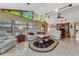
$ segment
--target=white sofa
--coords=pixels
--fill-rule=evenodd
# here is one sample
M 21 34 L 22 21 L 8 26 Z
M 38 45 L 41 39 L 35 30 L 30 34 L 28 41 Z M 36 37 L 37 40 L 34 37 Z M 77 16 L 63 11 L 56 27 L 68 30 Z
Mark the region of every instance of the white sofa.
M 34 29 L 28 29 L 30 30 L 26 31 L 26 40 L 31 41 L 29 40 L 33 40 L 37 38 L 37 32 L 40 32 L 42 30 Z M 33 35 L 29 35 L 28 32 L 31 32 L 35 34 Z
M 29 40 L 33 40 L 37 38 L 35 35 L 28 35 L 27 33 L 26 37 L 27 35 L 26 40 L 31 41 Z
M 61 39 L 61 31 L 56 29 L 57 28 L 52 28 L 49 34 L 51 38 L 53 38 L 59 40 Z
M 9 49 L 17 44 L 17 39 L 13 36 L 8 36 L 6 32 L 2 31 L 1 33 L 0 31 L 0 54 L 5 52 Z
M 28 29 L 30 30 L 26 31 L 26 38 L 28 40 L 32 40 L 36 39 L 38 34 L 37 33 L 37 32 L 41 32 L 41 30 L 35 29 Z M 53 39 L 60 40 L 61 38 L 61 31 L 56 29 L 57 28 L 52 28 L 48 34 L 50 37 L 51 38 L 55 38 Z M 34 35 L 28 35 L 27 33 L 30 32 L 34 33 Z

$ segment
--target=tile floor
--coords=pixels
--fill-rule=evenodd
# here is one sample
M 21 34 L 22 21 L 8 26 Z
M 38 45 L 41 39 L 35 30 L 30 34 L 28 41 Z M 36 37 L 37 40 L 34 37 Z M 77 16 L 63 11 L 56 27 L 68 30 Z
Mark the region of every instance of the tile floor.
M 28 46 L 29 42 L 28 41 L 19 43 L 14 47 L 5 53 L 0 55 L 3 56 L 72 56 L 79 55 L 79 45 L 74 43 L 74 39 L 66 39 L 64 40 L 60 40 L 58 46 L 53 50 L 49 52 L 44 53 L 40 52 L 38 52 L 31 50 Z

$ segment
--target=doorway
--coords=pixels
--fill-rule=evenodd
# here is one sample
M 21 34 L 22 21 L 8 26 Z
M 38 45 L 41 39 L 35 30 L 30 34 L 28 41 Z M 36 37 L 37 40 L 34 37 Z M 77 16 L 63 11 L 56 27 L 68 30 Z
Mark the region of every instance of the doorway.
M 57 25 L 57 29 L 61 31 L 61 38 L 66 38 L 70 37 L 69 27 L 69 23 L 60 23 L 58 24 Z
M 74 25 L 74 31 L 75 43 L 79 44 L 79 22 L 76 22 Z

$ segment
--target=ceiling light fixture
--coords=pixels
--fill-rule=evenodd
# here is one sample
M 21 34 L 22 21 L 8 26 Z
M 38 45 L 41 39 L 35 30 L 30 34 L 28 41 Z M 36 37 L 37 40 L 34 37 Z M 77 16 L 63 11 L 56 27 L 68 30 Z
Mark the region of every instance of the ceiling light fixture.
M 58 12 L 58 9 L 55 9 L 54 12 Z
M 61 13 L 58 13 L 57 19 L 63 18 L 65 17 L 61 16 Z
M 47 16 L 53 15 L 52 14 L 65 9 L 69 7 L 72 7 L 72 4 L 69 4 L 65 6 L 58 9 L 56 9 L 50 12 L 44 14 Z
M 30 5 L 30 3 L 27 3 L 27 5 Z

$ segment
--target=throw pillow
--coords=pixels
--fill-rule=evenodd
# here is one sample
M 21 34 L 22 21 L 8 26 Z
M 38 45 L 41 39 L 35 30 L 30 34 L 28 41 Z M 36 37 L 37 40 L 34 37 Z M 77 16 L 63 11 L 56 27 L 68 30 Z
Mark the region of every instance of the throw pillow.
M 30 35 L 34 35 L 34 33 L 30 32 L 27 33 Z
M 3 43 L 5 41 L 1 39 L 0 42 L 1 43 Z

